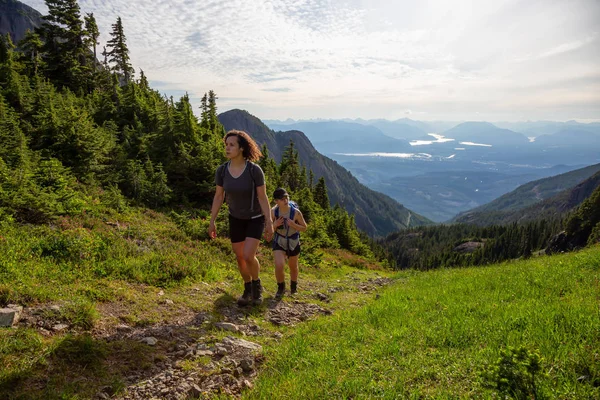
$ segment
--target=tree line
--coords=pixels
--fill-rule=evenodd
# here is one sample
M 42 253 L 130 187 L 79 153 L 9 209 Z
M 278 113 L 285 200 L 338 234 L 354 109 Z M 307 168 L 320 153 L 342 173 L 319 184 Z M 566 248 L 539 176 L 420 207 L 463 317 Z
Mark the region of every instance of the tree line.
M 45 23 L 15 46 L 8 35 L 0 37 L 0 217 L 22 223 L 46 223 L 59 216 L 93 211 L 98 203 L 117 211 L 125 211 L 130 205 L 163 209 L 207 210 L 214 194 L 214 176 L 216 168 L 225 161 L 223 146 L 224 129 L 217 117 L 217 96 L 212 90 L 205 93 L 200 102 L 199 118 L 195 116 L 188 93 L 177 100 L 152 89 L 143 71 L 137 76 L 131 62 L 121 17 L 112 26 L 111 37 L 101 53 L 103 60 L 98 61 L 99 29 L 93 14 L 82 16 L 77 0 L 46 0 L 48 14 L 43 17 Z M 314 174 L 299 163 L 298 154 L 291 142 L 282 161 L 278 166 L 264 147 L 260 165 L 265 171 L 269 192 L 279 186 L 286 187 L 298 202 L 311 228 L 305 235 L 314 247 L 341 247 L 364 255 L 383 254 L 382 250 L 357 230 L 353 217 L 338 206 L 330 207 L 325 179 L 314 182 Z
M 600 186 L 579 207 L 569 214 L 537 219 L 538 220 L 502 225 L 481 226 L 466 224 L 440 225 L 428 227 L 420 227 L 394 233 L 377 242 L 389 252 L 390 262 L 398 268 L 410 268 L 426 270 L 444 267 L 457 267 L 490 264 L 518 258 L 528 258 L 543 251 L 547 254 L 572 250 L 600 242 Z

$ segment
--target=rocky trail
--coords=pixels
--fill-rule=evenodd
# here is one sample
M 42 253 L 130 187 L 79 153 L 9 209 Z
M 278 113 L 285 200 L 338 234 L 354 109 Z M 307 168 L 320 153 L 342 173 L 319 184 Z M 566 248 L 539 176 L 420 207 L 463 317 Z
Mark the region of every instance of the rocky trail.
M 286 295 L 281 301 L 276 301 L 268 291 L 261 307 L 237 307 L 233 294 L 217 285 L 189 289 L 189 295 L 201 296 L 210 307 L 200 310 L 179 306 L 161 291 L 156 298 L 156 308 L 165 308 L 162 322 L 145 326 L 125 323 L 126 303 L 103 303 L 98 306 L 101 317 L 93 329 L 86 331 L 69 326 L 61 317 L 61 304 L 54 304 L 22 309 L 18 325 L 37 329 L 43 336 L 87 334 L 102 344 L 112 344 L 110 353 L 105 355 L 102 361 L 106 369 L 120 371 L 119 385 L 107 385 L 99 381 L 86 383 L 93 389 L 95 399 L 184 399 L 207 398 L 217 395 L 239 398 L 243 390 L 251 388 L 265 359 L 262 346 L 272 346 L 294 331 L 292 326 L 314 318 L 328 316 L 347 307 L 349 300 L 335 301 L 344 296 L 356 301 L 349 306 L 360 306 L 379 289 L 391 283 L 390 278 L 358 271 L 335 281 L 306 281 L 295 296 Z M 70 370 L 67 379 L 77 380 L 88 379 Z M 43 386 L 44 381 L 37 378 L 27 384 Z

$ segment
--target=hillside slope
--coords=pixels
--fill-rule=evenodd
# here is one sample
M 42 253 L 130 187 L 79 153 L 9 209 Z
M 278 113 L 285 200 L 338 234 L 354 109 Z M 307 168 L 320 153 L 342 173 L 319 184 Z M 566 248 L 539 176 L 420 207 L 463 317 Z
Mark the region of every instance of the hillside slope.
M 566 173 L 534 181 L 527 183 L 489 203 L 460 214 L 451 220 L 452 222 L 485 225 L 516 222 L 534 219 L 543 215 L 557 215 L 572 209 L 578 205 L 593 192 L 599 181 L 600 163 Z
M 312 169 L 316 179 L 324 176 L 328 189 L 328 193 L 332 204 L 339 204 L 350 213 L 354 213 L 357 226 L 371 236 L 382 236 L 401 229 L 429 224 L 429 220 L 407 209 L 390 197 L 367 188 L 336 162 L 316 151 L 306 136 L 300 131 L 275 132 L 270 129 L 257 118 L 245 111 L 239 110 L 231 110 L 219 115 L 219 120 L 227 130 L 236 129 L 246 130 L 259 144 L 266 144 L 270 154 L 274 157 L 276 161 L 280 161 L 284 150 L 292 139 L 301 161 L 308 169 Z
M 21 2 L 14 0 L 0 0 L 0 35 L 10 34 L 12 42 L 16 44 L 24 37 L 28 29 L 32 31 L 43 23 L 42 16 L 38 11 Z

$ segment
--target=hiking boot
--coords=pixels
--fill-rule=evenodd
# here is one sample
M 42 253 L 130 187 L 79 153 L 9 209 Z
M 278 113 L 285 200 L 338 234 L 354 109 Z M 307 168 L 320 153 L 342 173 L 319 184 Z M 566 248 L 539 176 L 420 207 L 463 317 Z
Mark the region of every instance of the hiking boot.
M 244 291 L 242 295 L 238 298 L 237 302 L 238 306 L 246 306 L 251 303 L 252 297 L 252 284 L 251 282 L 248 282 L 244 283 Z
M 280 300 L 283 298 L 285 291 L 285 284 L 283 281 L 282 283 L 278 283 L 278 289 L 275 295 L 275 300 Z
M 262 288 L 260 279 L 256 280 L 253 280 L 251 289 L 252 293 L 252 304 L 255 305 L 260 305 L 262 302 Z
M 290 290 L 291 294 L 296 294 L 297 292 L 297 281 L 290 281 Z

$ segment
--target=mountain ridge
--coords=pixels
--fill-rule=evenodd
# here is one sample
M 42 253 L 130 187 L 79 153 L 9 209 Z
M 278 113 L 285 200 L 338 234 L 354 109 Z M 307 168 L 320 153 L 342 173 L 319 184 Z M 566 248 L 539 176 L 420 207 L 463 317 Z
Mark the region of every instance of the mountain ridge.
M 479 225 L 486 225 L 528 221 L 540 216 L 547 216 L 559 215 L 576 207 L 586 199 L 600 183 L 600 163 L 551 177 L 540 179 L 527 183 L 489 203 L 468 211 L 459 214 L 450 221 L 457 223 L 473 223 Z
M 12 42 L 16 44 L 24 38 L 27 30 L 33 31 L 35 28 L 41 26 L 43 22 L 42 18 L 42 14 L 33 8 L 23 3 L 16 0 L 0 0 L 0 35 L 10 34 Z

